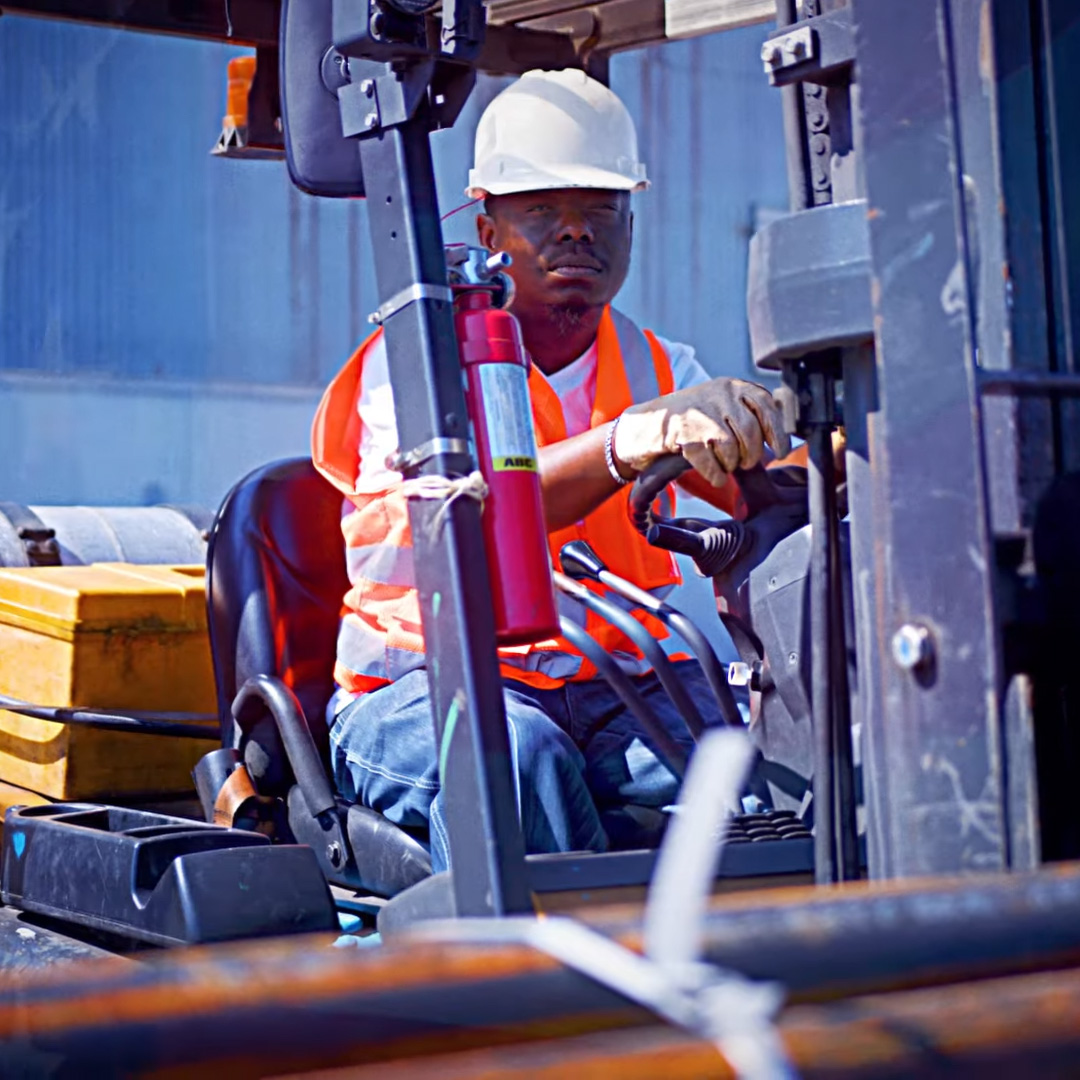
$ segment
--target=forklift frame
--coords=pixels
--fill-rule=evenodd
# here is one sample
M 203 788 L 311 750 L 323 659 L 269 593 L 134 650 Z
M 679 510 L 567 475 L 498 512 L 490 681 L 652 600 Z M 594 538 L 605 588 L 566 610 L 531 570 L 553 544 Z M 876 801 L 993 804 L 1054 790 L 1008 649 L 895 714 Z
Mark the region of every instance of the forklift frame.
M 1076 678 L 1055 661 L 1076 652 L 1076 619 L 1042 596 L 1032 560 L 1047 485 L 1079 465 L 1073 397 L 1080 395 L 1072 343 L 1067 173 L 1074 165 L 1059 114 L 1069 106 L 1063 72 L 1080 9 L 1075 0 L 914 0 L 899 6 L 872 0 L 781 1 L 778 33 L 849 23 L 854 75 L 838 77 L 820 54 L 773 72 L 783 91 L 794 213 L 823 214 L 832 203 L 865 197 L 873 341 L 785 360 L 789 383 L 800 360 L 823 377 L 808 392 L 824 431 L 836 384 L 843 388 L 859 677 L 852 716 L 861 729 L 869 872 L 873 878 L 1030 867 L 1080 851 L 1058 798 L 1075 757 L 1067 721 Z M 438 739 L 449 739 L 445 779 L 458 915 L 496 915 L 529 910 L 528 886 L 514 800 L 477 504 L 456 500 L 442 542 L 430 532 L 434 507 L 411 505 Z M 684 0 L 607 0 L 576 6 L 558 0 L 497 0 L 487 8 L 488 32 L 472 66 L 500 74 L 539 66 L 580 66 L 603 79 L 611 52 L 770 18 L 773 4 L 751 0 L 699 3 L 696 23 Z M 421 108 L 359 135 L 380 297 L 441 281 L 442 242 L 427 140 L 433 121 Z M 421 449 L 409 475 L 470 471 L 450 303 L 422 290 L 384 322 L 402 446 Z M 4 9 L 278 49 L 279 5 L 272 0 L 172 3 L 163 0 L 16 0 Z M 817 821 L 827 823 L 846 876 L 858 872 L 844 853 L 844 818 L 854 797 L 836 734 L 846 726 L 847 697 L 833 685 L 846 646 L 828 612 L 838 564 L 825 539 L 816 579 L 815 691 L 841 772 Z M 818 482 L 825 519 L 836 511 L 826 474 Z M 825 86 L 825 130 L 807 87 Z M 812 459 L 823 468 L 823 444 Z

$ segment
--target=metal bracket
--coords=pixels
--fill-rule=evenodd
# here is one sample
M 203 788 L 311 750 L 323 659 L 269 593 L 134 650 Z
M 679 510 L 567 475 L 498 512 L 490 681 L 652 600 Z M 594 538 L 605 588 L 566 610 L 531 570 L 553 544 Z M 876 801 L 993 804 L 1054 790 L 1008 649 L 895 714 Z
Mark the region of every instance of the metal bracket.
M 430 440 L 406 452 L 398 452 L 387 457 L 385 463 L 388 469 L 400 472 L 418 467 L 435 457 L 458 454 L 463 455 L 471 455 L 471 447 L 466 439 L 437 437 Z
M 453 58 L 466 61 L 474 59 L 484 41 L 486 22 L 486 16 L 484 7 L 469 0 L 443 0 L 442 9 L 442 27 L 440 37 L 441 49 L 444 54 Z
M 819 15 L 776 34 L 766 40 L 761 51 L 763 66 L 771 85 L 780 86 L 798 82 L 829 83 L 833 76 L 846 71 L 855 60 L 854 34 L 850 9 L 845 7 Z
M 403 71 L 388 71 L 388 65 L 372 61 L 349 58 L 348 63 L 349 82 L 342 86 L 337 91 L 342 123 L 342 134 L 346 137 L 360 136 L 403 124 L 415 115 L 421 103 L 427 96 L 435 68 L 434 59 L 428 59 L 412 64 Z
M 454 296 L 449 286 L 424 283 L 416 283 L 403 289 L 381 305 L 377 310 L 368 316 L 368 322 L 374 325 L 381 326 L 392 316 L 409 305 L 420 300 L 427 299 L 451 302 Z
M 794 433 L 805 440 L 815 428 L 833 428 L 843 423 L 841 404 L 837 394 L 837 386 L 840 376 L 837 351 L 825 351 L 809 357 L 786 361 L 782 368 L 782 377 L 788 393 L 784 396 L 789 403 L 794 400 L 796 412 L 796 427 Z
M 780 218 L 759 230 L 751 240 L 748 267 L 747 302 L 753 360 L 760 369 L 776 370 L 784 361 L 823 350 L 864 344 L 874 338 L 874 326 L 871 299 L 868 215 L 865 200 L 826 206 Z
M 799 404 L 797 395 L 792 388 L 786 385 L 782 385 L 773 391 L 773 399 L 782 412 L 783 428 L 786 434 L 793 435 L 797 433 L 799 416 Z
M 761 56 L 765 72 L 771 76 L 777 70 L 792 67 L 815 58 L 817 51 L 817 40 L 810 26 L 805 24 L 798 28 L 769 39 L 762 45 Z

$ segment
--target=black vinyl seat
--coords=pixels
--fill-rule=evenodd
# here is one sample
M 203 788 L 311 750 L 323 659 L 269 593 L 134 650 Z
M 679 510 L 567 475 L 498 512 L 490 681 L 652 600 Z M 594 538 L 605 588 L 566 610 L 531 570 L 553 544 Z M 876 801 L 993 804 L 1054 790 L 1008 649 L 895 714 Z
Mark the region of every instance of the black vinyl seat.
M 428 854 L 419 840 L 368 808 L 347 804 L 333 792 L 328 770 L 328 732 L 324 713 L 334 689 L 333 670 L 337 632 L 343 597 L 348 586 L 340 524 L 342 496 L 316 472 L 309 459 L 299 458 L 267 464 L 242 479 L 226 497 L 213 523 L 208 552 L 207 583 L 208 616 L 223 746 L 230 754 L 224 780 L 242 762 L 261 801 L 275 801 L 287 823 L 288 839 L 312 845 L 329 880 L 389 897 L 432 873 Z

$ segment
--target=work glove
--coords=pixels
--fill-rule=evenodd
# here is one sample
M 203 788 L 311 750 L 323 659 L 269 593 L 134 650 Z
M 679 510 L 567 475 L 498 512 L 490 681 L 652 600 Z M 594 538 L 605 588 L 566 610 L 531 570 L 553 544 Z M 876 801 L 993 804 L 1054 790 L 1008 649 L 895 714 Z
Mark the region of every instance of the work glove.
M 728 475 L 737 468 L 749 468 L 762 460 L 766 442 L 780 459 L 790 453 L 790 439 L 785 430 L 781 410 L 765 387 L 738 378 L 718 378 L 629 408 L 618 417 L 612 446 L 616 457 L 637 473 L 661 456 L 680 454 L 715 487 L 723 486 Z

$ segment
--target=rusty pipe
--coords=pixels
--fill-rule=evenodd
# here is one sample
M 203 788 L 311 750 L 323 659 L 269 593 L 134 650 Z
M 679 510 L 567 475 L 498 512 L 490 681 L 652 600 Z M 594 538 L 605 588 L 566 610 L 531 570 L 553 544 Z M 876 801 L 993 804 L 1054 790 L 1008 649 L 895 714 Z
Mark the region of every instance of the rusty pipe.
M 902 1078 L 931 1075 L 970 1079 L 1075 1075 L 1080 1057 L 1080 972 L 1066 971 L 861 998 L 826 1007 L 797 1006 L 784 1012 L 777 1026 L 792 1064 L 802 1078 Z M 624 1080 L 735 1080 L 735 1073 L 714 1045 L 670 1027 L 652 1026 L 640 1029 L 596 1032 L 557 1040 L 547 1040 L 298 1074 L 294 1080 L 428 1080 L 475 1080 L 497 1076 L 503 1080 L 551 1080 L 568 1077 L 596 1080 L 616 1076 Z
M 377 949 L 334 949 L 326 936 L 210 947 L 157 954 L 154 963 L 105 968 L 93 963 L 0 981 L 0 1076 L 30 1071 L 43 1054 L 80 1075 L 188 1075 L 210 1066 L 229 1069 L 231 1080 L 443 1052 L 449 1046 L 461 1049 L 652 1025 L 652 1014 L 524 946 L 391 943 Z M 723 898 L 714 905 L 706 922 L 706 956 L 750 975 L 785 982 L 792 1005 L 833 1000 L 895 986 L 966 981 L 1039 968 L 1061 968 L 1080 961 L 1080 866 L 1072 864 L 1034 874 L 969 879 L 780 890 Z M 640 911 L 597 909 L 587 920 L 631 947 L 640 943 Z

